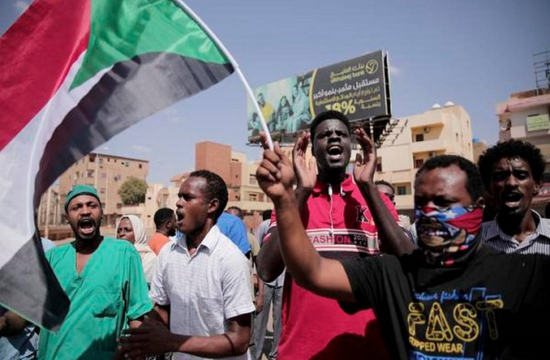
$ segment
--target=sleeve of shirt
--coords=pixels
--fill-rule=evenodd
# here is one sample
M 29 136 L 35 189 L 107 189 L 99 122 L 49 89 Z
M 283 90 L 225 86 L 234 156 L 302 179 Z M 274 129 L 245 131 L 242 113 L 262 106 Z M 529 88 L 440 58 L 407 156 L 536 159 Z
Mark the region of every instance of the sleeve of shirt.
M 358 258 L 342 261 L 345 270 L 351 285 L 354 296 L 358 302 L 352 304 L 340 303 L 342 307 L 346 312 L 351 313 L 364 309 L 374 308 L 381 300 L 382 285 L 381 281 L 383 270 L 381 261 L 384 257 L 376 256 L 369 256 L 371 257 Z
M 170 300 L 166 292 L 164 285 L 164 280 L 165 268 L 170 248 L 170 244 L 162 248 L 159 254 L 157 267 L 153 275 L 151 282 L 151 288 L 149 292 L 149 296 L 151 300 L 155 303 L 159 305 L 165 306 L 170 304 Z
M 127 254 L 129 261 L 128 283 L 129 285 L 127 293 L 128 304 L 127 315 L 130 320 L 134 320 L 147 313 L 152 310 L 153 305 L 148 295 L 148 290 L 145 275 L 143 270 L 139 253 L 132 247 Z
M 229 254 L 221 269 L 222 273 L 222 277 L 224 305 L 224 318 L 229 319 L 241 315 L 254 312 L 255 308 L 253 304 L 251 295 L 252 291 L 251 287 L 250 268 L 248 261 L 243 255 L 236 256 Z
M 251 251 L 251 248 L 247 238 L 246 229 L 244 222 L 239 219 L 239 221 L 235 221 L 230 230 L 230 234 L 228 237 L 234 241 L 242 252 L 244 254 L 245 254 Z

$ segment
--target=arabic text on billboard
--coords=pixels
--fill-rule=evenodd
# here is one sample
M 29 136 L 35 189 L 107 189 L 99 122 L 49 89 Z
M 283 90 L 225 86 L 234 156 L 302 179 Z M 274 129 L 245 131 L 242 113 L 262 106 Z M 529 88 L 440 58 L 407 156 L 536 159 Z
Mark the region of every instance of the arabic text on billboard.
M 275 135 L 281 133 L 291 135 L 299 131 L 308 129 L 312 119 L 319 113 L 326 110 L 336 110 L 346 114 L 352 123 L 358 121 L 380 117 L 387 117 L 391 116 L 387 70 L 387 59 L 384 51 L 379 51 L 288 78 L 256 88 L 254 91 L 259 105 L 270 130 Z M 260 121 L 250 100 L 248 106 L 248 131 L 249 141 L 254 142 L 258 140 L 258 135 L 261 130 Z

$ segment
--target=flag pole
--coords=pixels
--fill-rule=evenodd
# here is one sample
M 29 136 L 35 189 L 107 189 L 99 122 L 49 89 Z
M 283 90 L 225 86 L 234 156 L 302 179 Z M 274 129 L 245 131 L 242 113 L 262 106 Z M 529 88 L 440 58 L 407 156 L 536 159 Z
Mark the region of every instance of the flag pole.
M 265 134 L 269 149 L 273 150 L 273 141 L 261 110 L 253 93 L 237 62 L 236 61 L 222 43 L 203 21 L 181 0 L 171 0 L 188 13 L 202 28 L 212 39 L 214 42 L 228 58 L 242 82 L 249 96 L 252 100 L 252 102 L 261 120 L 262 128 Z

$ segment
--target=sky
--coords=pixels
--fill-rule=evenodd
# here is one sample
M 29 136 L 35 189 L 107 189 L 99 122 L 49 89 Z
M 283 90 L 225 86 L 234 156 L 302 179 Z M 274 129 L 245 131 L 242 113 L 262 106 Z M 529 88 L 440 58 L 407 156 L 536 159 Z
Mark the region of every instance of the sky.
M 239 0 L 186 0 L 187 4 L 218 37 L 237 62 L 251 87 L 256 87 L 311 70 L 379 50 L 387 50 L 390 66 L 392 112 L 394 118 L 400 119 L 427 111 L 434 103 L 445 104 L 448 100 L 464 107 L 471 117 L 474 137 L 486 141 L 490 146 L 497 141 L 499 128 L 495 108 L 497 103 L 506 101 L 511 93 L 535 88 L 533 54 L 550 50 L 550 0 L 356 0 L 327 1 L 323 0 L 263 1 Z M 230 145 L 234 150 L 246 153 L 250 161 L 260 157 L 260 147 L 247 145 L 246 91 L 238 76 L 234 74 L 222 82 L 188 99 L 182 101 L 140 122 L 95 150 L 107 154 L 149 160 L 150 164 L 147 182 L 167 185 L 173 175 L 194 169 L 195 142 L 210 141 Z M 28 0 L 0 0 L 0 34 L 4 33 L 32 1 Z

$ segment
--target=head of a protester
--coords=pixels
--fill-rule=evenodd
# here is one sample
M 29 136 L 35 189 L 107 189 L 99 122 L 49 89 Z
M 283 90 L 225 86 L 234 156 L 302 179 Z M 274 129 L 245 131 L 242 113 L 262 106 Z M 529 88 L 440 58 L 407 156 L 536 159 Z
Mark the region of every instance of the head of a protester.
M 190 173 L 189 177 L 181 186 L 178 195 L 177 208 L 176 212 L 178 229 L 183 233 L 187 235 L 199 233 L 203 231 L 205 227 L 209 228 L 215 225 L 217 220 L 224 210 L 228 201 L 228 193 L 226 184 L 222 178 L 217 174 L 207 170 L 198 170 Z
M 126 240 L 133 244 L 143 245 L 147 245 L 147 238 L 144 225 L 142 221 L 138 216 L 134 215 L 124 215 L 119 219 L 118 219 L 116 227 L 117 231 L 117 238 L 119 239 Z
M 462 264 L 471 253 L 475 252 L 479 243 L 478 234 L 482 225 L 484 201 L 483 197 L 484 189 L 480 174 L 475 164 L 461 156 L 453 155 L 442 155 L 431 158 L 418 170 L 415 180 L 415 224 L 420 246 L 428 263 L 440 266 L 450 266 Z
M 538 193 L 546 164 L 540 149 L 528 142 L 512 139 L 497 144 L 489 148 L 479 159 L 478 164 L 484 184 L 498 211 L 498 217 L 508 218 L 522 218 L 531 208 L 532 200 Z
M 320 177 L 324 177 L 336 175 L 340 175 L 344 173 L 349 162 L 351 154 L 351 128 L 349 120 L 343 113 L 331 110 L 320 113 L 312 121 L 310 127 L 310 136 L 312 147 L 312 153 L 316 160 L 319 174 Z
M 154 217 L 154 222 L 156 227 L 156 231 L 161 233 L 167 236 L 174 236 L 176 232 L 176 219 L 174 210 L 167 208 L 160 208 L 155 212 Z
M 226 212 L 235 216 L 241 219 L 243 219 L 244 215 L 244 213 L 240 207 L 235 206 L 231 206 L 226 209 Z
M 83 240 L 90 240 L 100 237 L 100 227 L 103 214 L 101 202 L 95 186 L 79 184 L 72 187 L 66 197 L 64 206 L 67 219 L 76 238 Z
M 378 180 L 374 182 L 376 186 L 379 191 L 380 192 L 387 196 L 391 202 L 395 205 L 395 190 L 392 184 L 384 180 Z
M 262 212 L 262 219 L 263 221 L 268 220 L 272 219 L 271 218 L 272 213 L 272 209 L 267 209 Z

